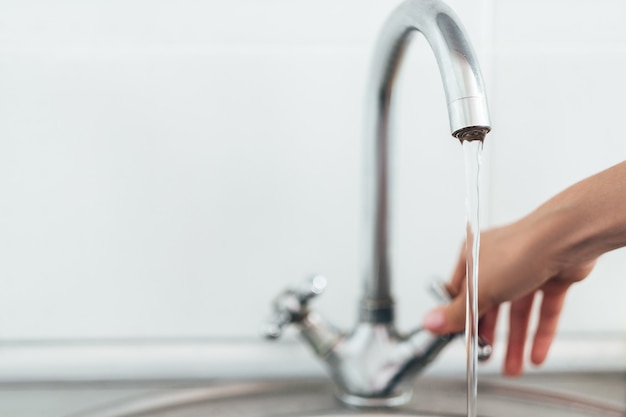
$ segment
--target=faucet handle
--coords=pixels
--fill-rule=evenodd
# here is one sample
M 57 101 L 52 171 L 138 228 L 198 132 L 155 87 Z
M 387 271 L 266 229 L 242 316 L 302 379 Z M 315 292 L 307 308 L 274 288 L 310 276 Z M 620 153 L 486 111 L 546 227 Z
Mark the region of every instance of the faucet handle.
M 447 303 L 451 301 L 452 297 L 448 290 L 446 286 L 441 279 L 435 279 L 431 282 L 430 289 L 431 292 L 439 301 Z M 482 362 L 487 361 L 491 356 L 493 352 L 492 346 L 484 339 L 479 335 L 477 341 L 478 347 L 478 353 L 477 351 L 478 360 Z
M 430 284 L 429 289 L 431 293 L 439 302 L 444 303 L 449 303 L 453 298 L 450 293 L 444 282 L 439 277 L 435 277 L 437 278 L 432 279 Z
M 292 323 L 301 321 L 308 313 L 307 305 L 310 300 L 323 292 L 327 285 L 327 281 L 325 277 L 321 275 L 313 275 L 295 286 L 284 291 L 277 296 L 273 303 L 273 313 L 266 326 L 263 333 L 267 339 L 278 339 L 282 334 L 284 327 Z
M 327 285 L 327 279 L 322 275 L 316 274 L 304 280 L 297 286 L 291 290 L 301 301 L 302 303 L 306 304 L 311 299 L 321 294 L 325 289 Z

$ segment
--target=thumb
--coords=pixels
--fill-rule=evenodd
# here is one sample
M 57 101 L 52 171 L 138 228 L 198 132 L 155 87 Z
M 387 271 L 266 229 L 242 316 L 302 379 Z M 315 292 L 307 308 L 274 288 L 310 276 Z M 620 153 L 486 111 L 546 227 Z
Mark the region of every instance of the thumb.
M 436 334 L 441 334 L 456 333 L 465 329 L 465 296 L 462 294 L 455 298 L 448 304 L 434 309 L 427 313 L 422 322 L 422 326 L 427 330 Z

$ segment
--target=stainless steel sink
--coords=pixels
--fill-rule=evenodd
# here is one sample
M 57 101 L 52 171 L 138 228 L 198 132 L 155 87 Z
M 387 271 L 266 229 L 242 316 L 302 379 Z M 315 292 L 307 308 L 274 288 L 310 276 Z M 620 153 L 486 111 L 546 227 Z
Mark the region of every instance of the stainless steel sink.
M 463 416 L 465 412 L 465 382 L 463 378 L 441 377 L 424 377 L 416 380 L 414 397 L 408 405 L 398 409 L 363 410 L 346 408 L 335 400 L 331 384 L 326 380 L 315 379 L 236 381 L 170 387 L 81 412 L 71 417 L 214 417 L 358 417 L 403 416 L 442 417 Z M 603 416 L 626 417 L 626 375 L 615 373 L 590 374 L 533 375 L 514 380 L 497 377 L 483 377 L 479 384 L 478 411 L 481 417 L 556 417 Z

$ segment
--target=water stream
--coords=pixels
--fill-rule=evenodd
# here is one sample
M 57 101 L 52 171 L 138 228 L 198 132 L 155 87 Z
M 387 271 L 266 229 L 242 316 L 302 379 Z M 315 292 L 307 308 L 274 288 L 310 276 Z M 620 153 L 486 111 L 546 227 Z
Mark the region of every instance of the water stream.
M 482 140 L 462 141 L 465 160 L 466 196 L 466 319 L 465 339 L 466 343 L 467 395 L 467 417 L 476 417 L 477 407 L 477 379 L 476 370 L 478 354 L 478 306 L 477 301 L 480 238 L 479 199 L 479 184 L 481 157 L 483 145 Z

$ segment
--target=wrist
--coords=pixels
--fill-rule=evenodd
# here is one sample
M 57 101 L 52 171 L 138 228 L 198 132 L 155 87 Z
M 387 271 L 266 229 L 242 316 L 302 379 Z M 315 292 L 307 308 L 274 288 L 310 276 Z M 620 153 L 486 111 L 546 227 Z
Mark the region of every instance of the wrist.
M 605 252 L 615 248 L 607 242 L 607 227 L 601 219 L 595 218 L 585 205 L 581 204 L 577 199 L 562 199 L 558 196 L 539 208 L 521 221 L 523 229 L 529 231 L 526 241 L 527 249 L 533 252 L 538 262 L 543 268 L 543 272 L 549 276 L 556 276 L 573 266 L 584 264 L 593 261 Z

